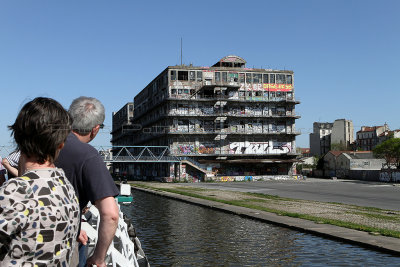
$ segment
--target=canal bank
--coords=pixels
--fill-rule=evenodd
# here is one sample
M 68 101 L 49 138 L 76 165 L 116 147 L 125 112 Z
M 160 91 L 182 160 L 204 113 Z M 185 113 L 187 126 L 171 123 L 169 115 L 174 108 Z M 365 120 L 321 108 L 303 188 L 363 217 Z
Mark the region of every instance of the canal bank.
M 400 255 L 400 239 L 398 238 L 377 235 L 374 232 L 370 233 L 323 223 L 323 220 L 319 221 L 313 221 L 285 216 L 283 216 L 279 213 L 268 212 L 262 210 L 245 207 L 231 205 L 217 201 L 170 192 L 182 188 L 181 184 L 142 183 L 135 183 L 131 184 L 134 189 L 198 205 L 210 208 L 269 223 L 329 238 L 353 244 L 396 255 Z M 302 200 L 301 205 L 293 207 L 300 213 L 309 213 L 319 209 L 325 210 L 325 212 L 338 215 L 338 206 L 330 203 L 320 203 L 310 202 L 308 206 Z M 236 199 L 239 193 L 220 190 L 208 190 L 202 189 L 201 192 L 204 196 L 219 197 L 225 199 L 231 198 Z M 390 228 L 390 224 L 383 222 L 381 224 Z M 287 200 L 282 199 L 284 205 L 288 204 Z M 196 193 L 200 193 L 199 189 L 196 189 Z M 316 208 L 309 209 L 310 205 Z

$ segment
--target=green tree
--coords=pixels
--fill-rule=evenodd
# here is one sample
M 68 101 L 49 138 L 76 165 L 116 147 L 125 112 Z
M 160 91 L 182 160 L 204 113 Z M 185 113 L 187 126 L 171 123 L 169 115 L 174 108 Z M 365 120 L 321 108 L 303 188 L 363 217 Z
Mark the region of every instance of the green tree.
M 340 143 L 334 143 L 332 144 L 331 145 L 331 150 L 334 151 L 345 151 L 349 150 L 348 146 L 346 144 Z
M 397 170 L 398 169 L 400 168 L 400 138 L 391 138 L 387 140 L 378 145 L 373 149 L 373 153 L 375 157 L 380 158 L 384 158 L 388 167 L 392 165 L 396 166 Z

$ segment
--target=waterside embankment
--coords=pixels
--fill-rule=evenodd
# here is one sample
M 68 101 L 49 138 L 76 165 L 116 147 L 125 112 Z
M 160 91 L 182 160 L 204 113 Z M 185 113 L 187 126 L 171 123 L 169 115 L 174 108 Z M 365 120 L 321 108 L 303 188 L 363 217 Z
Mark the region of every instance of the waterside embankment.
M 131 182 L 132 188 L 154 194 L 206 207 L 265 222 L 338 240 L 389 253 L 400 256 L 400 212 L 374 208 L 343 204 L 284 198 L 270 195 L 198 188 L 176 183 Z

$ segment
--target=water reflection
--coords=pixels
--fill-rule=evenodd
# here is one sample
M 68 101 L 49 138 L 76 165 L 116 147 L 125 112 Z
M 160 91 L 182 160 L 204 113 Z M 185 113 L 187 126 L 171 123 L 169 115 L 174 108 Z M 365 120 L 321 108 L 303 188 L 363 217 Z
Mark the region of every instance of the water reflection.
M 326 266 L 400 266 L 400 258 L 350 245 L 283 228 L 225 213 L 173 200 L 134 190 L 134 203 L 130 206 L 122 206 L 123 211 L 132 221 L 136 229 L 143 248 L 152 266 Z

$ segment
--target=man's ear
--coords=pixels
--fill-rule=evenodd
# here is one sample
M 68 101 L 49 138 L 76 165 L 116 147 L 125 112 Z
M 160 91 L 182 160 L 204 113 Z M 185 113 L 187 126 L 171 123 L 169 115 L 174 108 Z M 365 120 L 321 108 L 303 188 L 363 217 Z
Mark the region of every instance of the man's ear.
M 91 132 L 90 133 L 90 140 L 93 140 L 96 136 L 100 129 L 100 125 L 95 125 L 97 126 L 93 127 Z
M 60 144 L 57 149 L 61 150 L 64 146 L 64 142 Z

